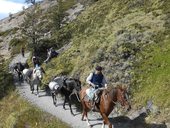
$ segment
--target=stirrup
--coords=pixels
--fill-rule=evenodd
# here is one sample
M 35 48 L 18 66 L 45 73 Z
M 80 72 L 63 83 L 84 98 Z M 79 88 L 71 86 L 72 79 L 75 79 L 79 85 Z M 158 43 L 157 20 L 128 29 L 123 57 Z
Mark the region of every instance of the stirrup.
M 98 97 L 95 97 L 94 101 L 95 103 L 98 99 Z
M 93 105 L 91 109 L 93 112 L 95 109 L 95 105 Z

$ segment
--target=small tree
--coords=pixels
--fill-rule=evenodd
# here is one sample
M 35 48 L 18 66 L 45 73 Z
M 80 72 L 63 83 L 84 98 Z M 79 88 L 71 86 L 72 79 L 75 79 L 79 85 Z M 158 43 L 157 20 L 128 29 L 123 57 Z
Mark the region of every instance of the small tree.
M 62 0 L 56 0 L 57 2 L 56 6 L 54 7 L 54 11 L 52 15 L 52 18 L 53 24 L 56 30 L 59 30 L 61 27 L 62 21 L 64 17 L 64 14 L 62 6 L 64 6 L 62 4 Z
M 41 14 L 41 11 L 39 5 L 34 1 L 36 0 L 26 0 L 27 3 L 30 3 L 34 5 L 30 8 L 30 11 L 28 10 L 25 15 L 23 24 L 21 25 L 22 33 L 31 40 L 31 46 L 33 47 L 34 51 L 36 51 L 38 42 L 40 40 L 42 33 L 41 35 L 41 31 L 39 27 L 38 28 L 39 18 Z
M 65 15 L 63 8 L 63 4 L 62 0 L 56 0 L 56 4 L 57 3 L 52 9 L 52 12 L 50 17 L 52 21 L 51 23 L 53 23 L 51 25 L 53 26 L 52 31 L 52 33 L 55 33 L 55 37 L 57 42 L 58 42 L 60 37 L 61 33 L 60 31 L 63 23 L 63 19 Z

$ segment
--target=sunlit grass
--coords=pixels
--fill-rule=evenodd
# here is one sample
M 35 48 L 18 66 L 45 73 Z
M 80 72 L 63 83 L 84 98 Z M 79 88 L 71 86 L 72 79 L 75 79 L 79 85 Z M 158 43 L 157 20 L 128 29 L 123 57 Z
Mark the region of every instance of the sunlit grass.
M 134 98 L 136 103 L 139 104 L 146 104 L 147 100 L 152 99 L 157 106 L 164 107 L 169 107 L 170 105 L 170 92 L 169 94 L 170 86 L 170 56 L 169 58 L 170 50 L 170 40 L 167 41 L 161 44 L 161 46 L 157 44 L 151 47 L 150 50 L 153 52 L 147 52 L 148 59 L 143 60 L 143 62 L 139 64 L 139 66 L 137 70 L 136 69 L 138 75 L 137 79 L 138 79 L 142 80 L 136 85 L 136 89 L 134 91 Z
M 10 128 L 14 127 L 19 128 L 29 127 L 34 128 L 66 128 L 70 127 L 68 126 L 57 119 L 51 115 L 31 105 L 22 99 L 16 92 L 12 92 L 12 93 L 4 98 L 0 101 L 0 127 L 5 128 Z

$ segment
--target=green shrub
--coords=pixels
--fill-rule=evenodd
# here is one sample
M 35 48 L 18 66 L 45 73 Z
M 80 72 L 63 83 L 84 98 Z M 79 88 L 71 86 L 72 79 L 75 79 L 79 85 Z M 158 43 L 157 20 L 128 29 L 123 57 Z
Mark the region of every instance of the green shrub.
M 0 76 L 0 93 L 1 91 L 0 96 L 0 100 L 2 98 L 10 92 L 8 91 L 15 89 L 13 82 L 13 78 L 12 74 L 8 73 L 8 68 L 4 65 L 6 65 L 5 61 L 1 60 L 0 61 L 0 71 L 1 69 Z
M 9 45 L 12 49 L 11 54 L 14 55 L 18 53 L 20 53 L 20 51 L 21 47 L 25 47 L 27 44 L 26 39 L 22 38 L 22 39 L 17 38 L 13 38 L 9 43 Z

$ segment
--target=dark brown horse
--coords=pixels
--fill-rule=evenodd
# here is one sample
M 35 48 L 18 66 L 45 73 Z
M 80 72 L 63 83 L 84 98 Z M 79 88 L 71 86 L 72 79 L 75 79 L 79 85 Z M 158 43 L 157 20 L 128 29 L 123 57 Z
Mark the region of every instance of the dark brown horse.
M 126 89 L 120 86 L 119 87 L 113 88 L 109 90 L 104 89 L 101 93 L 100 99 L 97 105 L 98 111 L 101 115 L 103 119 L 103 123 L 102 127 L 104 127 L 106 123 L 109 127 L 110 128 L 112 128 L 112 124 L 110 122 L 108 118 L 109 115 L 112 111 L 113 110 L 116 103 L 120 103 L 123 106 L 127 107 L 127 109 L 128 111 L 131 107 L 128 101 L 128 98 Z M 88 88 L 83 88 L 80 93 L 80 97 L 83 108 L 82 120 L 84 120 L 84 117 L 86 117 L 87 124 L 91 127 L 91 126 L 88 119 L 87 114 L 91 109 L 92 106 L 90 102 L 92 101 L 87 100 L 87 96 L 86 91 Z
M 60 77 L 56 77 L 49 83 L 48 87 L 50 88 L 53 100 L 54 105 L 57 106 L 56 104 L 57 100 L 56 96 L 60 93 L 61 94 L 65 97 L 63 105 L 63 108 L 66 109 L 65 106 L 66 102 L 70 103 L 69 104 L 71 114 L 74 115 L 73 111 L 72 110 L 71 103 L 72 99 L 71 101 L 71 96 L 75 94 L 77 97 L 78 102 L 79 100 L 79 95 L 78 95 L 81 89 L 81 81 L 77 79 L 73 78 L 69 78 L 62 76 Z

